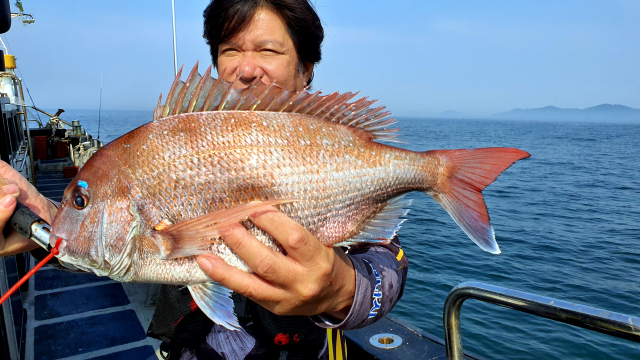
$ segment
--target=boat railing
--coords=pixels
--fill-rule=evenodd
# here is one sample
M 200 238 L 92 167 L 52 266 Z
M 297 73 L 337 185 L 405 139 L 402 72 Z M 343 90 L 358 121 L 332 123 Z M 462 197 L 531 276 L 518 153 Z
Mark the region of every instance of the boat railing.
M 20 147 L 20 149 L 19 153 L 15 156 L 16 160 L 16 164 L 20 164 L 21 165 L 16 168 L 17 171 L 21 173 L 24 171 L 26 162 L 30 159 L 29 158 L 27 154 L 27 146 L 28 145 L 24 144 Z M 23 155 L 21 159 L 17 159 L 19 155 Z
M 463 302 L 468 299 L 474 299 L 508 308 L 598 332 L 636 342 L 640 342 L 640 318 L 574 303 L 483 283 L 477 282 L 464 282 L 453 288 L 446 300 L 443 315 L 447 360 L 463 360 L 463 351 L 460 328 L 460 312 Z

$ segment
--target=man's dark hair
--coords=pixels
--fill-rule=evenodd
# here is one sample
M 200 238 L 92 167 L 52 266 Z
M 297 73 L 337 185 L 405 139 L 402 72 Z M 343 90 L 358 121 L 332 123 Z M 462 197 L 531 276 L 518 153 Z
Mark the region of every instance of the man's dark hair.
M 203 36 L 210 48 L 213 64 L 217 69 L 218 55 L 218 46 L 228 41 L 238 34 L 250 21 L 258 9 L 265 8 L 272 10 L 278 14 L 284 21 L 297 53 L 300 67 L 305 63 L 317 64 L 321 59 L 321 46 L 324 36 L 324 31 L 317 13 L 307 0 L 213 0 L 204 11 L 204 25 Z M 307 85 L 311 83 L 313 77 L 312 73 Z

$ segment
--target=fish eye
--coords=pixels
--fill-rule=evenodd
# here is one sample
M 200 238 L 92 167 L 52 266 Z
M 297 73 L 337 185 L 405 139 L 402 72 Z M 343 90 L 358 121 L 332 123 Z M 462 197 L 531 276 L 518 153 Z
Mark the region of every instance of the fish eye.
M 79 210 L 80 210 L 84 209 L 87 205 L 88 201 L 84 195 L 80 194 L 76 194 L 73 201 L 74 206 Z

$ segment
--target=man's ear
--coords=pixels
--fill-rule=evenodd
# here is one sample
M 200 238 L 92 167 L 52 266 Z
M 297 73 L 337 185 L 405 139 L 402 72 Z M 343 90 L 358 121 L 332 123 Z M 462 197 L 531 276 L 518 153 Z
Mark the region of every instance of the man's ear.
M 314 67 L 315 66 L 311 63 L 305 62 L 302 66 L 302 74 L 304 81 L 304 86 L 306 86 L 311 78 L 313 73 Z

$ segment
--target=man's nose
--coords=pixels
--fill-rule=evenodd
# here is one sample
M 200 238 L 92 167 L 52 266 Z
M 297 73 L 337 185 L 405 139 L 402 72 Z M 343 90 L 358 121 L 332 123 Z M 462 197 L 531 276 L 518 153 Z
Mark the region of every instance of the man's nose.
M 259 63 L 255 57 L 250 54 L 245 54 L 242 58 L 241 62 L 236 70 L 236 78 L 240 78 L 238 82 L 245 86 L 247 86 L 254 80 L 258 77 L 263 77 L 265 74 Z

